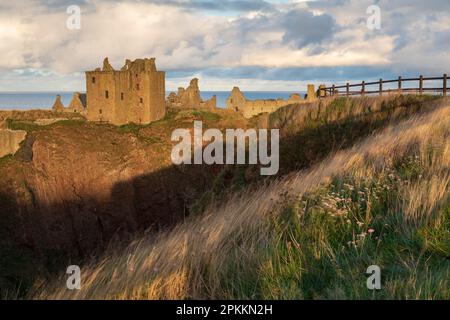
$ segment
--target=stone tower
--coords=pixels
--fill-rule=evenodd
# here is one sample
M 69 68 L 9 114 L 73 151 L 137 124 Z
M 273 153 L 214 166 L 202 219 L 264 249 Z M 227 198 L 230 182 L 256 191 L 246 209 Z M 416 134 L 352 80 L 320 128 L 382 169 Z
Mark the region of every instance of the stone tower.
M 114 70 L 106 57 L 102 69 L 98 68 L 94 71 L 86 71 L 87 117 L 88 121 L 104 121 L 117 125 L 121 125 L 129 123 L 146 124 L 163 118 L 165 114 L 165 72 L 156 70 L 155 58 L 147 59 L 138 59 L 134 61 L 126 60 L 125 64 L 120 71 Z

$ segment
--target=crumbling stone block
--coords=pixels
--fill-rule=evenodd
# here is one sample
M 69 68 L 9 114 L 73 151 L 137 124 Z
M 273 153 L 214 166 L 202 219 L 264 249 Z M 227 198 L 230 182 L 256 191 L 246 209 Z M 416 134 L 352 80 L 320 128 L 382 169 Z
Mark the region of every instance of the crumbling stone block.
M 177 93 L 170 93 L 167 99 L 167 106 L 172 108 L 195 109 L 199 109 L 212 110 L 217 107 L 217 100 L 215 95 L 211 99 L 204 101 L 202 100 L 197 77 L 191 80 L 189 85 L 186 89 L 181 87 L 179 88 Z

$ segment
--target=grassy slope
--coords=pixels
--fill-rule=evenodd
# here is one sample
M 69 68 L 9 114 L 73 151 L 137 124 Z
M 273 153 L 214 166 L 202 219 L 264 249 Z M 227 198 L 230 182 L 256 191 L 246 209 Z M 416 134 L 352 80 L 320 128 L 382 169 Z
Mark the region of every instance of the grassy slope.
M 307 168 L 323 160 L 331 153 L 352 146 L 362 139 L 385 127 L 390 124 L 413 115 L 432 110 L 442 101 L 432 96 L 385 96 L 383 97 L 369 97 L 348 99 L 344 98 L 322 100 L 318 102 L 306 105 L 295 105 L 284 107 L 271 114 L 264 114 L 250 119 L 250 127 L 279 128 L 281 133 L 280 144 L 280 169 L 277 177 Z M 258 165 L 238 165 L 236 166 L 226 166 L 216 178 L 211 188 L 197 202 L 193 208 L 195 212 L 201 212 L 212 202 L 225 202 L 230 190 L 238 192 L 243 189 L 257 186 L 265 177 L 260 177 Z
M 385 130 L 377 136 L 370 137 L 348 150 L 339 152 L 309 169 L 300 171 L 280 180 L 235 196 L 222 206 L 211 207 L 200 216 L 193 216 L 169 232 L 138 240 L 124 251 L 108 253 L 101 262 L 83 267 L 83 282 L 81 291 L 64 290 L 64 277 L 38 287 L 30 297 L 37 298 L 262 298 L 404 298 L 449 299 L 449 267 L 447 257 L 450 251 L 449 217 L 450 147 L 450 109 L 446 107 L 427 115 L 422 115 Z M 366 289 L 366 268 L 373 264 L 380 265 L 382 272 L 382 290 L 374 292 Z

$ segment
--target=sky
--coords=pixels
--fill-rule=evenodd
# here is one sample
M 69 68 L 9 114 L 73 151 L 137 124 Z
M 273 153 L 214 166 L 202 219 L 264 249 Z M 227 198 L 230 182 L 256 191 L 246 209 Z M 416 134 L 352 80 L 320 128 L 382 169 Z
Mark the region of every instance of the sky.
M 304 91 L 307 83 L 328 84 L 412 76 L 439 76 L 450 71 L 450 0 L 319 0 L 315 1 L 261 0 L 16 0 L 0 0 L 0 91 L 85 91 L 84 71 L 92 70 L 102 65 L 103 58 L 107 56 L 114 68 L 121 69 L 126 59 L 155 57 L 158 69 L 166 71 L 166 86 L 169 91 L 188 86 L 190 78 L 199 77 L 201 91 L 228 91 L 237 86 L 246 91 Z M 69 9 L 79 8 L 79 21 Z M 81 22 L 74 29 L 73 21 Z

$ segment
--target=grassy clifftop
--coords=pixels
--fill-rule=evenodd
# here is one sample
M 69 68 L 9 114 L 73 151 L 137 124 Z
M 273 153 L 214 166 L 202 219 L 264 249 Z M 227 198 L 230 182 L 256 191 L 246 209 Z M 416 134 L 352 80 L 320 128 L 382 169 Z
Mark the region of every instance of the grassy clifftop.
M 113 250 L 102 255 L 101 263 L 91 262 L 82 267 L 83 277 L 81 291 L 66 291 L 64 276 L 37 285 L 30 298 L 112 299 L 259 298 L 291 299 L 350 298 L 449 299 L 449 286 L 450 220 L 450 109 L 444 106 L 429 113 L 417 113 L 419 109 L 410 109 L 415 115 L 407 120 L 396 122 L 384 129 L 378 126 L 378 134 L 368 136 L 346 149 L 331 154 L 301 170 L 291 172 L 282 178 L 235 194 L 226 203 L 210 205 L 202 214 L 191 216 L 171 230 L 140 238 L 123 250 Z M 381 267 L 382 290 L 371 291 L 366 288 L 366 270 L 371 264 Z M 399 120 L 402 113 L 396 107 L 389 112 L 390 118 Z M 295 130 L 299 122 L 291 121 L 289 130 Z M 338 124 L 349 125 L 347 116 Z M 336 127 L 325 126 L 320 133 Z M 278 121 L 289 121 L 294 117 L 286 117 Z M 309 127 L 317 127 L 314 121 Z

